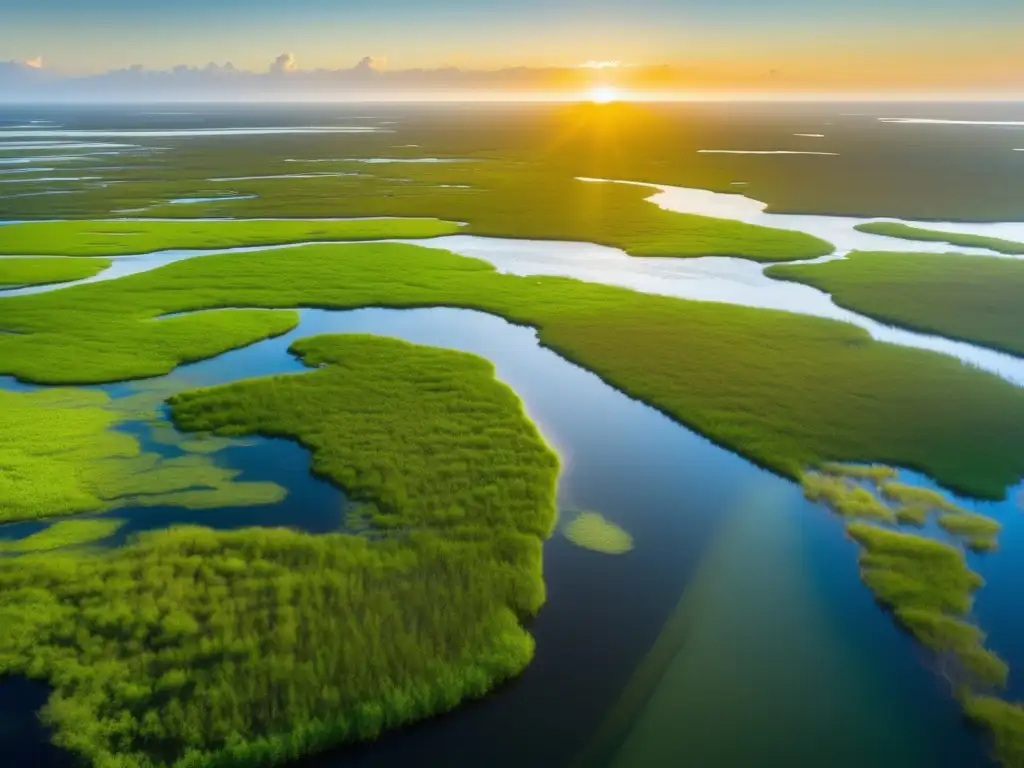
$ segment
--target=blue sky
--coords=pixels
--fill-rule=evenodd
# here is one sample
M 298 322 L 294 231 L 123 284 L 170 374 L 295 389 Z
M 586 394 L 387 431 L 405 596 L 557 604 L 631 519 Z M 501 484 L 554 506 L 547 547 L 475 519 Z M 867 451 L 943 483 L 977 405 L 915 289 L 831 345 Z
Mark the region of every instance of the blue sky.
M 960 36 L 958 43 L 987 48 L 1011 44 L 1011 30 L 1024 27 L 1024 0 L 1011 0 L 772 0 L 441 0 L 166 0 L 0 0 L 5 5 L 0 26 L 0 60 L 42 57 L 47 66 L 66 72 L 96 72 L 137 63 L 153 68 L 231 61 L 241 68 L 264 69 L 280 52 L 294 52 L 302 68 L 348 66 L 363 55 L 386 57 L 390 68 L 450 65 L 468 68 L 525 65 L 567 66 L 591 59 L 619 60 L 637 63 L 686 63 L 693 60 L 762 59 L 766 66 L 777 66 L 789 57 L 828 55 L 921 47 L 939 49 L 952 29 Z

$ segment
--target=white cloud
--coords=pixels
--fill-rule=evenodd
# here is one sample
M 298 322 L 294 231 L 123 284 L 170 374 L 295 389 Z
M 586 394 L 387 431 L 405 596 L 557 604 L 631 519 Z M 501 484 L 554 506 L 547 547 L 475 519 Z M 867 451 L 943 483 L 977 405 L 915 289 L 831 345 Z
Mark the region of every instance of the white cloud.
M 602 69 L 617 68 L 622 65 L 621 61 L 615 60 L 590 60 L 580 65 L 581 68 L 594 69 Z
M 20 60 L 18 63 L 26 67 L 33 69 L 43 69 L 43 60 L 41 56 L 37 56 L 32 58 Z
M 380 71 L 384 69 L 386 65 L 386 58 L 380 57 L 364 56 L 355 66 L 353 69 L 360 72 L 371 71 Z
M 275 74 L 291 73 L 297 71 L 298 66 L 294 53 L 288 52 L 280 54 L 271 65 L 269 71 Z

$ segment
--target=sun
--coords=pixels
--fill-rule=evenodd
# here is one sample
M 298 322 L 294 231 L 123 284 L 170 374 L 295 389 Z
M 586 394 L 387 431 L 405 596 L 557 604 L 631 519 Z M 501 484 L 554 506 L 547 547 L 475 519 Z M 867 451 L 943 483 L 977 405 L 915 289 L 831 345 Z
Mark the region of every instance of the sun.
M 603 104 L 607 104 L 616 101 L 619 97 L 619 93 L 617 88 L 610 86 L 598 86 L 590 89 L 588 98 L 592 103 Z

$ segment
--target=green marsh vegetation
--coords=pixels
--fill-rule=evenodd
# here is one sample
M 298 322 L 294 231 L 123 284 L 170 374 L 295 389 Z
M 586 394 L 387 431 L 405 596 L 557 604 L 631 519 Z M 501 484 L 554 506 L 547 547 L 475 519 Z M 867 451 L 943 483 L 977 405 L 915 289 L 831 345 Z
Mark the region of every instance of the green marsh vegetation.
M 196 455 L 169 459 L 152 453 L 143 453 L 136 438 L 116 429 L 125 419 L 103 392 L 66 389 L 52 389 L 26 393 L 0 392 L 0 492 L 0 523 L 114 509 L 120 507 L 170 505 L 205 507 L 237 502 L 252 504 L 270 503 L 282 499 L 283 489 L 272 483 L 235 481 L 239 471 L 218 466 L 208 456 Z
M 966 341 L 1024 356 L 1024 304 L 1019 300 L 1024 293 L 1024 263 L 1016 259 L 956 254 L 915 254 L 888 252 L 853 252 L 844 259 L 819 264 L 773 266 L 764 271 L 770 277 L 808 284 L 831 294 L 837 304 L 886 323 Z
M 41 531 L 23 538 L 14 540 L 0 539 L 0 553 L 18 553 L 47 551 L 60 548 L 94 543 L 112 536 L 123 526 L 125 521 L 108 518 L 58 521 L 48 526 Z
M 1013 255 L 1024 254 L 1024 243 L 986 236 L 940 231 L 917 227 L 897 222 L 869 222 L 854 226 L 857 231 L 922 242 L 941 242 L 956 246 L 982 248 L 1001 253 Z
M 831 460 L 856 461 L 871 459 L 922 470 L 946 486 L 977 496 L 1000 497 L 1024 472 L 1024 394 L 1013 385 L 941 355 L 874 342 L 863 330 L 836 322 L 786 313 L 654 296 L 562 278 L 527 278 L 498 274 L 489 264 L 436 249 L 396 243 L 363 243 L 208 256 L 110 282 L 76 286 L 51 293 L 0 300 L 0 327 L 20 333 L 0 336 L 0 372 L 43 383 L 83 380 L 96 382 L 161 374 L 186 361 L 201 359 L 295 326 L 295 313 L 252 310 L 212 311 L 157 320 L 166 313 L 234 307 L 288 308 L 310 306 L 329 308 L 453 306 L 486 311 L 538 329 L 541 343 L 594 372 L 619 389 L 662 410 L 688 426 L 782 474 L 799 479 L 805 467 Z
M 416 238 L 458 233 L 504 237 L 587 241 L 618 247 L 635 256 L 734 256 L 767 262 L 812 258 L 832 252 L 833 245 L 802 232 L 775 229 L 724 219 L 665 211 L 646 201 L 652 190 L 624 185 L 590 183 L 555 174 L 545 166 L 486 162 L 403 166 L 400 174 L 412 176 L 411 182 L 396 182 L 370 175 L 363 176 L 261 180 L 229 183 L 258 197 L 234 202 L 229 215 L 248 220 L 209 222 L 189 221 L 187 216 L 199 214 L 205 206 L 159 205 L 138 215 L 179 218 L 160 222 L 78 221 L 10 225 L 0 232 L 0 253 L 82 255 L 117 255 L 175 248 L 210 248 L 269 245 L 316 240 L 349 240 L 388 237 Z M 370 217 L 374 215 L 399 218 L 364 221 L 319 221 L 314 217 Z M 337 170 L 350 171 L 389 167 L 339 162 Z M 299 168 L 293 163 L 285 171 L 323 170 L 319 165 Z M 290 221 L 258 221 L 260 217 L 296 218 Z M 320 196 L 310 194 L 310 188 L 323 190 Z
M 1005 768 L 1019 768 L 1024 765 L 1024 707 L 1018 704 L 1010 703 L 996 697 L 983 695 L 966 695 L 961 699 L 967 716 L 976 723 L 986 728 L 994 737 L 994 755 Z
M 824 473 L 856 480 L 869 480 L 877 486 L 898 476 L 898 472 L 895 468 L 878 464 L 863 465 L 855 464 L 845 464 L 833 462 L 826 462 L 819 468 Z
M 967 716 L 993 732 L 997 757 L 1008 768 L 1024 765 L 1024 708 L 975 691 L 1005 688 L 1010 668 L 1000 657 L 985 647 L 986 634 L 968 621 L 975 591 L 985 583 L 981 577 L 969 568 L 962 550 L 950 544 L 865 522 L 863 518 L 921 526 L 933 512 L 942 528 L 961 539 L 966 547 L 982 553 L 996 549 L 1000 523 L 986 516 L 970 512 L 948 500 L 941 492 L 893 481 L 894 472 L 872 471 L 853 465 L 845 475 L 843 466 L 825 465 L 830 474 L 806 473 L 803 486 L 809 499 L 822 501 L 841 514 L 862 519 L 847 523 L 847 533 L 862 547 L 859 561 L 862 579 L 880 603 L 892 611 L 896 621 L 943 662 Z M 850 505 L 853 488 L 877 497 L 875 502 L 893 517 L 881 516 L 873 505 Z M 884 500 L 900 505 L 894 509 L 885 505 Z M 869 483 L 873 491 L 858 483 Z
M 811 501 L 824 503 L 840 515 L 847 517 L 855 517 L 876 519 L 888 522 L 894 522 L 897 514 L 882 502 L 869 490 L 857 484 L 854 479 L 831 473 L 819 473 L 809 472 L 804 474 L 801 480 L 804 494 Z
M 545 599 L 540 549 L 554 522 L 558 460 L 526 416 L 515 393 L 494 379 L 493 366 L 478 357 L 375 337 L 348 335 L 305 338 L 292 347 L 315 372 L 259 379 L 184 393 L 173 398 L 173 415 L 183 426 L 233 435 L 254 433 L 295 438 L 312 451 L 315 469 L 372 507 L 367 520 L 376 536 L 337 534 L 316 536 L 280 529 L 250 529 L 231 533 L 188 527 L 141 535 L 136 543 L 105 553 L 23 559 L 14 567 L 0 560 L 0 621 L 9 631 L 0 636 L 0 672 L 44 679 L 55 689 L 41 716 L 55 730 L 54 742 L 97 766 L 198 768 L 276 764 L 347 741 L 375 738 L 383 730 L 443 712 L 522 671 L 533 655 L 534 642 L 520 622 L 540 609 Z
M 1002 528 L 1001 524 L 989 517 L 977 514 L 962 512 L 961 513 L 945 514 L 939 517 L 939 525 L 951 534 L 964 538 L 969 548 L 978 551 L 991 551 L 997 548 L 997 537 Z
M 43 285 L 87 278 L 99 273 L 111 265 L 110 260 L 98 258 L 88 260 L 57 257 L 49 258 L 8 258 L 0 259 L 0 287 Z
M 625 554 L 633 549 L 633 539 L 629 533 L 617 525 L 596 512 L 582 512 L 564 526 L 565 536 L 573 543 L 582 548 L 606 554 Z
M 632 256 L 686 257 L 711 255 L 732 256 L 767 262 L 811 258 L 833 252 L 833 245 L 805 233 L 763 227 L 724 219 L 665 211 L 646 200 L 654 193 L 646 188 L 584 182 L 543 162 L 510 163 L 496 159 L 470 163 L 403 165 L 399 173 L 412 181 L 387 185 L 375 177 L 348 180 L 353 191 L 331 201 L 338 216 L 427 216 L 467 222 L 463 233 L 499 237 L 584 241 L 621 248 Z M 243 203 L 246 216 L 281 214 L 292 204 L 267 190 L 267 194 Z M 390 167 L 341 162 L 337 167 L 346 170 L 384 169 Z M 260 193 L 263 187 L 246 185 L 246 189 Z M 393 169 L 373 171 L 378 174 L 396 174 Z
M 627 179 L 727 191 L 734 180 L 749 182 L 745 189 L 775 212 L 896 217 L 921 220 L 1019 220 L 1024 214 L 1024 185 L 1015 163 L 992 161 L 1006 152 L 1003 132 L 986 132 L 971 142 L 952 141 L 941 132 L 922 129 L 908 144 L 891 125 L 852 121 L 814 144 L 840 155 L 832 157 L 770 156 L 700 154 L 702 148 L 807 149 L 807 140 L 790 135 L 834 118 L 823 109 L 804 106 L 687 104 L 541 105 L 526 107 L 520 104 L 467 110 L 448 106 L 387 108 L 388 119 L 398 119 L 397 133 L 213 138 L 194 137 L 186 141 L 166 142 L 158 153 L 118 156 L 116 165 L 128 168 L 103 172 L 104 178 L 120 182 L 74 194 L 3 200 L 9 218 L 96 218 L 146 203 L 185 197 L 250 192 L 250 182 L 210 183 L 209 178 L 328 170 L 329 163 L 306 165 L 283 162 L 285 158 L 302 159 L 388 156 L 477 158 L 547 168 L 549 177 L 571 178 L 579 176 Z M 288 204 L 273 205 L 290 217 L 338 215 L 330 200 L 346 196 L 353 178 L 274 180 Z M 251 200 L 164 207 L 177 216 L 233 215 Z M 386 177 L 414 177 L 421 165 L 359 165 L 356 170 Z M 340 115 L 305 106 L 303 117 L 313 124 L 336 120 Z M 98 157 L 74 167 L 111 166 L 110 158 Z M 459 190 L 422 190 L 421 194 L 448 194 Z
M 847 531 L 862 547 L 860 562 L 862 578 L 879 602 L 891 609 L 899 622 L 921 643 L 938 654 L 951 656 L 960 668 L 956 677 L 965 676 L 968 683 L 988 688 L 1004 686 L 1010 670 L 998 656 L 984 648 L 985 633 L 961 618 L 970 611 L 973 593 L 983 584 L 982 578 L 968 568 L 962 552 L 955 547 L 920 536 L 888 530 L 867 523 L 854 522 L 847 524 Z
M 454 223 L 427 218 L 423 219 L 389 219 L 337 221 L 296 220 L 288 221 L 72 221 L 14 224 L 0 228 L 0 254 L 79 256 L 112 256 L 145 253 L 170 249 L 212 249 L 283 244 L 313 240 L 368 240 L 386 238 L 423 238 L 459 233 L 460 227 Z M 0 262 L 5 271 L 10 259 Z M 82 269 L 90 262 L 83 262 Z

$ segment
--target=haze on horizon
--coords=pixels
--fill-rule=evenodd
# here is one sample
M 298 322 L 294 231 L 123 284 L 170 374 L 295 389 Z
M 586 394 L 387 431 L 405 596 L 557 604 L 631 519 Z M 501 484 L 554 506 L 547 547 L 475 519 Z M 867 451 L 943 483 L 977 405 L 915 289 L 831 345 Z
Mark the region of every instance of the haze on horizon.
M 4 11 L 0 35 L 0 101 L 184 100 L 333 100 L 501 98 L 567 98 L 598 87 L 615 87 L 626 98 L 778 97 L 793 94 L 817 98 L 898 96 L 978 98 L 1024 98 L 1024 51 L 1017 32 L 1024 27 L 1024 2 L 1007 0 L 868 0 L 855 4 L 833 0 L 734 0 L 727 5 L 715 0 L 444 0 L 423 3 L 417 0 L 294 0 L 286 4 L 260 0 L 181 0 L 170 5 L 111 0 L 35 0 Z

